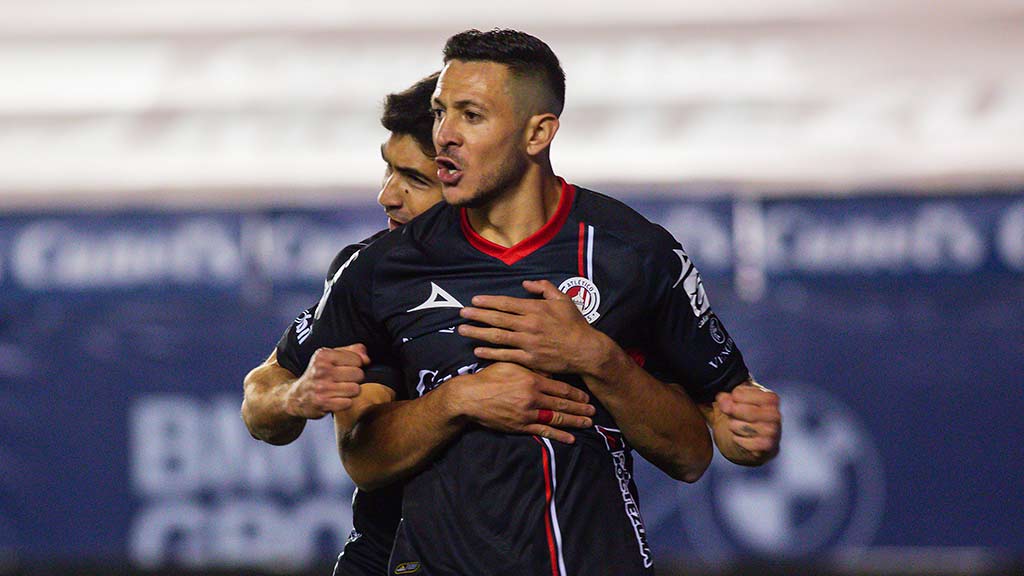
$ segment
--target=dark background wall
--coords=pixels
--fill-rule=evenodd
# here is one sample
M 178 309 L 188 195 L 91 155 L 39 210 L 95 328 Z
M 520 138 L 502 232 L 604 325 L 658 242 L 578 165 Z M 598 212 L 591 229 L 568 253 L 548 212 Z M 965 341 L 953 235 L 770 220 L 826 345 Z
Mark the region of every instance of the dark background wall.
M 694 486 L 672 482 L 641 462 L 637 472 L 648 533 L 661 566 L 698 572 L 727 570 L 736 563 L 882 571 L 915 566 L 934 572 L 982 573 L 1003 568 L 1024 555 L 1024 481 L 1018 471 L 1024 371 L 1024 195 L 997 190 L 936 197 L 864 196 L 858 198 L 688 201 L 642 196 L 631 190 L 629 203 L 672 231 L 697 261 L 713 306 L 737 339 L 757 377 L 782 395 L 786 431 L 780 457 L 763 469 L 745 470 L 717 461 Z M 323 274 L 335 250 L 376 230 L 380 209 L 369 205 L 253 211 L 25 212 L 0 216 L 0 548 L 0 571 L 99 566 L 112 570 L 325 571 L 350 530 L 350 483 L 336 458 L 329 421 L 316 422 L 295 445 L 276 449 L 250 439 L 238 415 L 242 376 L 264 358 L 295 314 L 318 299 Z

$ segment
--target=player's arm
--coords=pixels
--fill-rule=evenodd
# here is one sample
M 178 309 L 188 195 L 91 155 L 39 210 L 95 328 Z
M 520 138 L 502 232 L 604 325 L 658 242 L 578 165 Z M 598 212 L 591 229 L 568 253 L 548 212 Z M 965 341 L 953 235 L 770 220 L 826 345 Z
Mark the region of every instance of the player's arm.
M 562 429 L 567 427 L 584 428 L 591 426 L 594 409 L 585 393 L 563 382 L 549 379 L 517 365 L 496 363 L 477 373 L 457 376 L 416 400 L 392 401 L 394 393 L 389 390 L 365 385 L 358 402 L 367 404 L 357 417 L 340 425 L 347 429 L 339 438 L 339 448 L 346 471 L 361 489 L 371 490 L 407 477 L 416 472 L 469 426 L 476 424 L 502 432 L 532 434 L 568 443 L 575 442 L 572 434 Z M 548 411 L 544 418 L 540 418 L 541 411 Z M 548 424 L 540 424 L 541 419 L 549 420 Z
M 717 394 L 714 402 L 699 405 L 712 431 L 716 444 L 723 456 L 734 463 L 747 466 L 759 466 L 771 460 L 778 452 L 782 426 L 778 395 L 757 383 L 754 379 L 749 379 L 729 392 L 721 392 Z
M 345 458 L 344 448 L 348 442 L 348 436 L 359 421 L 364 417 L 367 412 L 377 406 L 388 404 L 395 401 L 396 393 L 392 388 L 379 383 L 367 382 L 360 385 L 360 393 L 355 397 L 349 409 L 334 413 L 334 423 L 337 448 L 343 463 Z
M 642 456 L 674 479 L 692 483 L 699 479 L 710 464 L 713 453 L 711 436 L 696 404 L 680 387 L 658 380 L 641 367 L 607 336 L 595 330 L 604 341 L 599 356 L 595 356 L 592 362 L 583 365 L 581 374 L 589 389 L 598 396 L 614 418 L 627 440 Z
M 361 367 L 369 362 L 364 345 L 356 344 L 341 348 L 321 348 L 313 353 L 304 372 L 299 377 L 278 363 L 276 349 L 263 364 L 252 370 L 244 379 L 244 396 L 242 406 L 242 418 L 253 437 L 275 445 L 287 444 L 299 437 L 307 419 L 318 419 L 330 412 L 344 411 L 352 406 L 354 397 L 360 393 L 359 384 L 365 376 Z
M 474 307 L 462 309 L 462 316 L 491 326 L 481 327 L 464 324 L 459 327 L 460 334 L 502 347 L 481 347 L 476 352 L 480 358 L 513 362 L 549 373 L 578 373 L 612 415 L 628 442 L 644 457 L 675 479 L 690 482 L 698 480 L 710 463 L 712 455 L 711 436 L 697 406 L 679 387 L 659 381 L 644 370 L 609 337 L 588 324 L 571 300 L 548 281 L 527 281 L 522 284 L 529 292 L 543 296 L 541 300 L 523 299 L 498 296 L 478 296 L 473 299 Z
M 241 412 L 243 420 L 253 437 L 275 445 L 289 444 L 299 437 L 307 420 L 323 417 L 327 412 L 345 409 L 350 398 L 358 394 L 362 373 L 357 369 L 369 361 L 365 347 L 361 345 L 338 349 L 332 349 L 344 334 L 337 326 L 313 315 L 320 307 L 333 303 L 331 288 L 338 270 L 360 250 L 376 237 L 347 246 L 337 254 L 329 269 L 320 306 L 305 310 L 285 331 L 271 355 L 259 366 L 248 373 L 243 382 L 244 396 Z
M 307 419 L 289 415 L 284 409 L 286 393 L 291 383 L 297 379 L 296 375 L 277 364 L 276 348 L 264 363 L 250 371 L 243 380 L 244 396 L 241 411 L 243 419 L 251 435 L 255 438 L 274 445 L 284 445 L 292 442 L 299 437 L 305 425 Z
M 672 244 L 664 243 L 650 252 L 646 266 L 653 271 L 649 301 L 653 303 L 651 317 L 659 319 L 656 323 L 651 345 L 656 354 L 699 405 L 712 431 L 715 444 L 727 459 L 737 464 L 754 466 L 763 464 L 778 454 L 782 429 L 778 395 L 753 381 L 738 346 L 712 310 L 699 273 L 689 257 L 678 243 L 668 238 Z

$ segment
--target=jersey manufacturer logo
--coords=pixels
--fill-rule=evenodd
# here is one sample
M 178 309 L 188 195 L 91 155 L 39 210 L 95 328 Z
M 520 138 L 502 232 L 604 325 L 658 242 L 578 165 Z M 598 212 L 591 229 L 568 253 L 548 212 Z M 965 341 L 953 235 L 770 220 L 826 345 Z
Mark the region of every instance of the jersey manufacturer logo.
M 688 256 L 681 248 L 672 250 L 681 261 L 681 270 L 680 275 L 672 287 L 675 288 L 681 283 L 688 296 L 693 311 L 696 317 L 700 318 L 711 308 L 698 271 L 697 270 Z
M 405 312 L 413 312 L 427 309 L 440 308 L 463 308 L 464 305 L 442 288 L 435 283 L 431 281 L 431 294 L 423 303 Z
M 421 566 L 420 562 L 403 562 L 398 564 L 395 568 L 393 574 L 398 575 L 412 574 L 419 571 Z
M 600 317 L 598 310 L 600 303 L 600 292 L 594 283 L 587 278 L 578 276 L 567 279 L 559 285 L 559 290 L 569 296 L 577 307 L 588 323 L 592 323 Z

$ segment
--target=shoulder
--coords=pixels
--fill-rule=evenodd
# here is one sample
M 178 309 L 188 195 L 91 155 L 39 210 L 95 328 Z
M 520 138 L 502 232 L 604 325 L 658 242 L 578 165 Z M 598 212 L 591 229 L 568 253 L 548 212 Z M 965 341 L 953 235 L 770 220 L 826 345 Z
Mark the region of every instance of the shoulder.
M 386 259 L 389 253 L 401 244 L 402 238 L 399 230 L 385 231 L 372 237 L 366 241 L 350 245 L 339 252 L 331 266 L 331 272 L 328 278 L 328 282 L 333 284 L 341 279 L 356 277 L 364 279 L 372 278 L 376 272 L 378 265 Z
M 411 257 L 414 261 L 425 247 L 439 244 L 439 239 L 448 240 L 452 235 L 452 228 L 458 226 L 457 211 L 446 204 L 441 202 L 396 230 L 384 232 L 373 237 L 371 241 L 346 254 L 338 254 L 341 261 L 335 270 L 335 275 L 346 266 L 361 276 L 373 276 L 382 265 L 388 262 L 396 263 L 407 262 Z
M 413 242 L 428 241 L 439 236 L 446 236 L 450 234 L 452 227 L 458 227 L 459 223 L 458 210 L 442 201 L 433 206 L 396 231 L 404 237 L 406 242 Z
M 387 229 L 380 231 L 373 235 L 361 241 L 348 245 L 338 252 L 331 263 L 329 268 L 327 278 L 333 277 L 342 266 L 351 258 L 353 254 L 363 249 L 388 233 Z
M 661 226 L 651 221 L 623 202 L 607 195 L 577 186 L 576 214 L 577 219 L 593 226 L 600 232 L 619 239 L 641 255 L 658 254 L 666 252 L 671 254 L 672 250 L 679 248 L 679 244 L 671 234 Z

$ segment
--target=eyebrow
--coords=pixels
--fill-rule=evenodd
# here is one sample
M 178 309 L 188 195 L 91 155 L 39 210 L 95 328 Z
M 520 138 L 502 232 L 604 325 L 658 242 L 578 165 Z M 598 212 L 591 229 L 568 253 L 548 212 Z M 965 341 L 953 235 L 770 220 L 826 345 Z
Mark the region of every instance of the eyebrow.
M 430 178 L 418 170 L 410 167 L 400 166 L 394 166 L 394 170 L 409 176 L 415 177 L 424 181 L 430 182 Z
M 463 109 L 470 106 L 474 106 L 486 111 L 487 107 L 482 103 L 476 100 L 470 99 L 462 99 L 451 104 L 451 107 L 457 109 Z M 438 98 L 434 96 L 431 100 L 433 106 L 444 108 L 449 108 Z
M 486 106 L 484 106 L 481 102 L 474 100 L 468 99 L 464 99 L 455 102 L 453 106 L 458 109 L 463 109 L 470 106 L 474 106 L 481 109 L 486 110 Z

